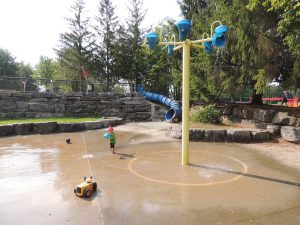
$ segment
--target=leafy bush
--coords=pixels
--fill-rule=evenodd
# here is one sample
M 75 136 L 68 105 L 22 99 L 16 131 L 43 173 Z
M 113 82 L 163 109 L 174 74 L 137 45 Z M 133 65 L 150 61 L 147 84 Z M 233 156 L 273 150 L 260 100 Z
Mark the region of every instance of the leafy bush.
M 209 106 L 201 107 L 196 107 L 192 110 L 194 111 L 191 116 L 191 120 L 195 122 L 207 123 L 211 123 L 215 124 L 220 123 L 221 113 L 218 108 L 214 105 L 207 105 Z

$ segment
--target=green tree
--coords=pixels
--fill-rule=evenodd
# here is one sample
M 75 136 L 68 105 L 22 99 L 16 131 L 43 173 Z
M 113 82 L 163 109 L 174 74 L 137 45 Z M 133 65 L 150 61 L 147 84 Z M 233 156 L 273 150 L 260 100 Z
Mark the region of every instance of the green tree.
M 228 43 L 224 49 L 219 49 L 209 56 L 203 52 L 196 53 L 194 50 L 192 53 L 192 76 L 198 76 L 204 81 L 202 84 L 198 81 L 195 85 L 194 89 L 199 91 L 202 96 L 220 96 L 226 94 L 233 97 L 237 90 L 241 90 L 246 86 L 251 85 L 253 88 L 253 103 L 257 104 L 262 103 L 261 97 L 266 88 L 268 83 L 275 79 L 282 79 L 291 75 L 291 55 L 276 31 L 276 25 L 278 21 L 278 15 L 273 12 L 267 12 L 263 7 L 251 12 L 246 6 L 249 0 L 237 0 L 227 1 L 221 0 L 201 1 L 202 8 L 195 9 L 195 1 L 185 0 L 183 7 L 193 9 L 193 14 L 188 11 L 183 11 L 188 18 L 193 19 L 193 26 L 191 34 L 191 38 L 201 38 L 202 33 L 210 30 L 210 25 L 216 18 L 222 18 L 222 22 L 230 27 L 228 35 Z M 197 89 L 198 84 L 202 86 Z
M 129 0 L 129 18 L 126 20 L 127 24 L 128 42 L 125 44 L 129 44 L 127 48 L 128 53 L 126 54 L 128 58 L 127 59 L 128 71 L 124 78 L 131 81 L 135 83 L 135 87 L 139 84 L 144 80 L 145 61 L 144 49 L 142 45 L 145 34 L 145 30 L 141 28 L 142 21 L 144 20 L 145 14 L 146 12 L 142 10 L 143 4 L 143 0 Z
M 168 73 L 163 77 L 167 80 L 164 81 L 169 84 L 168 91 L 169 91 L 168 95 L 171 95 L 174 99 L 181 100 L 182 78 L 182 53 L 179 49 L 179 51 L 173 51 L 173 55 L 167 55 L 167 50 L 166 50 L 161 53 L 168 57 L 166 59 L 165 66 L 167 66 L 167 69 Z M 161 30 L 160 37 L 161 35 L 163 41 L 179 40 L 178 39 L 178 30 L 176 25 L 176 21 L 172 19 L 168 19 L 161 24 Z
M 34 73 L 34 77 L 37 78 L 41 79 L 45 79 L 49 80 L 54 78 L 54 72 L 53 63 L 53 59 L 50 58 L 45 56 L 41 56 L 39 62 L 36 66 L 36 69 Z
M 48 90 L 53 88 L 52 85 L 53 85 L 50 81 L 54 79 L 54 75 L 55 69 L 53 63 L 53 59 L 49 58 L 50 57 L 41 56 L 39 62 L 36 66 L 33 76 L 34 78 L 38 79 L 37 84 L 45 86 Z
M 80 76 L 84 70 L 90 70 L 92 66 L 90 65 L 93 60 L 94 42 L 94 35 L 89 30 L 90 26 L 89 22 L 89 18 L 84 17 L 85 2 L 82 0 L 75 0 L 73 5 L 71 7 L 71 12 L 74 14 L 74 18 L 67 18 L 68 24 L 69 24 L 70 32 L 60 34 L 60 48 L 56 50 L 58 57 L 59 61 L 64 69 L 68 71 L 69 78 L 74 79 L 84 79 Z M 78 91 L 78 84 L 74 82 L 73 89 L 74 91 Z M 83 91 L 83 83 L 81 81 L 80 90 Z
M 16 85 L 19 87 L 18 90 L 33 91 L 37 91 L 38 88 L 37 87 L 33 79 L 32 80 L 33 74 L 33 68 L 28 64 L 23 63 L 25 62 L 20 62 L 22 63 L 17 63 L 17 76 L 20 77 L 20 81 L 19 79 L 17 83 L 16 81 Z
M 17 75 L 17 64 L 15 61 L 15 57 L 13 57 L 11 53 L 8 50 L 0 48 L 0 76 L 3 77 L 0 83 L 0 89 L 8 89 L 17 90 L 17 88 L 15 85 L 15 81 L 8 77 L 16 77 Z
M 115 66 L 115 73 L 118 79 L 124 79 L 130 81 L 129 78 L 131 78 L 131 73 L 128 68 L 130 64 L 128 60 L 131 58 L 131 54 L 128 50 L 130 47 L 130 36 L 127 32 L 125 27 L 123 26 L 119 26 L 116 32 L 116 40 L 117 38 L 115 49 L 118 49 L 114 53 L 116 63 Z
M 17 74 L 17 64 L 15 61 L 15 57 L 13 57 L 9 51 L 4 49 L 0 48 L 0 76 L 16 76 Z
M 101 63 L 97 63 L 100 65 L 99 74 L 103 74 L 107 85 L 106 89 L 109 91 L 112 85 L 117 78 L 116 71 L 116 55 L 115 57 L 117 51 L 116 46 L 116 32 L 118 25 L 117 17 L 115 14 L 115 8 L 112 4 L 111 0 L 100 0 L 98 10 L 98 16 L 96 17 L 98 24 L 97 22 L 96 30 L 99 42 L 97 50 L 97 55 Z M 103 80 L 100 76 L 98 80 Z
M 299 35 L 300 31 L 300 2 L 297 0 L 282 0 L 278 1 L 270 0 L 250 0 L 247 6 L 251 11 L 255 11 L 260 8 L 264 8 L 268 10 L 268 12 L 276 13 L 278 16 L 278 22 L 276 26 L 277 31 L 282 38 L 284 42 L 289 48 L 289 50 L 292 54 L 292 60 L 293 66 L 292 64 L 293 71 L 292 76 L 286 78 L 281 81 L 286 81 L 286 86 L 300 87 L 300 39 Z

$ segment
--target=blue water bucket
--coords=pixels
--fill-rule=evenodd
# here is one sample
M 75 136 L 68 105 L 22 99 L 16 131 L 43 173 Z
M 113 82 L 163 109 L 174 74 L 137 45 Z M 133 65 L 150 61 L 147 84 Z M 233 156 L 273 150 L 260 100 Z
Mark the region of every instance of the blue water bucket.
M 205 48 L 206 53 L 211 54 L 213 50 L 212 42 L 211 41 L 209 42 L 204 42 L 203 45 Z
M 183 41 L 186 39 L 189 32 L 191 28 L 191 21 L 189 20 L 182 20 L 180 21 L 176 24 L 179 32 L 179 38 L 182 42 Z
M 150 49 L 154 50 L 153 49 L 155 48 L 155 46 L 158 42 L 158 34 L 154 33 L 156 32 L 152 32 L 146 35 Z
M 229 30 L 228 26 L 222 25 L 218 26 L 215 30 L 215 32 L 212 38 L 212 44 L 218 47 L 221 47 L 225 45 L 226 41 L 226 35 L 225 35 L 228 31 Z

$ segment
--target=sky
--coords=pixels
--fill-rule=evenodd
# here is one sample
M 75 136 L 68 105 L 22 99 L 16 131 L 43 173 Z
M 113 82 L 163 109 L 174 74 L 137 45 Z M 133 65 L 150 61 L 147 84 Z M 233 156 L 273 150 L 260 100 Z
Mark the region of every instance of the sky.
M 9 51 L 15 58 L 17 62 L 21 62 L 28 63 L 32 66 L 36 65 L 39 61 L 40 56 L 46 56 L 52 58 L 57 57 L 52 49 L 57 47 L 59 43 L 59 33 L 68 32 L 68 26 L 65 18 L 71 18 L 70 8 L 73 4 L 73 0 L 0 0 L 0 47 Z M 176 20 L 180 20 L 180 10 L 176 0 L 144 0 L 144 7 L 147 11 L 143 26 L 145 28 L 152 25 L 156 25 L 167 16 Z M 116 12 L 120 21 L 124 21 L 128 14 L 127 10 L 128 0 L 113 0 L 113 4 L 116 8 Z M 99 0 L 85 0 L 86 4 L 86 14 L 90 17 L 95 17 L 98 7 Z

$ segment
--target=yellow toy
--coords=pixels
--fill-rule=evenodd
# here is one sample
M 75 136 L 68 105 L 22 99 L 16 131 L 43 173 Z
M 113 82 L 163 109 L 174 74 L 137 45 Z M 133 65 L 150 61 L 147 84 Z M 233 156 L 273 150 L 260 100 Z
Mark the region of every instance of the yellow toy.
M 82 197 L 90 197 L 94 191 L 95 192 L 97 189 L 97 183 L 93 181 L 93 179 L 91 175 L 90 178 L 88 178 L 84 177 L 84 181 L 78 185 L 77 186 L 74 190 L 74 192 L 77 196 Z

